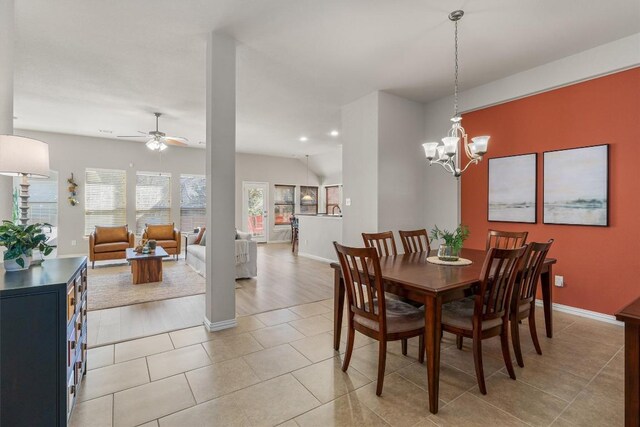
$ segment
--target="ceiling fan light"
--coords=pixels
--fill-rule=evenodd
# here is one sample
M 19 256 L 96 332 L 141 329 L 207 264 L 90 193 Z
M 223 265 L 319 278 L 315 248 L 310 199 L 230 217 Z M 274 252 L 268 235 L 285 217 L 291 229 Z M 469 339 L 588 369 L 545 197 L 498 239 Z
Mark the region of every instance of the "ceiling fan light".
M 158 145 L 158 150 L 160 151 L 164 151 L 167 147 L 167 145 L 163 142 L 159 142 Z
M 155 139 L 154 139 L 147 141 L 145 145 L 146 145 L 147 148 L 151 150 L 155 150 Z

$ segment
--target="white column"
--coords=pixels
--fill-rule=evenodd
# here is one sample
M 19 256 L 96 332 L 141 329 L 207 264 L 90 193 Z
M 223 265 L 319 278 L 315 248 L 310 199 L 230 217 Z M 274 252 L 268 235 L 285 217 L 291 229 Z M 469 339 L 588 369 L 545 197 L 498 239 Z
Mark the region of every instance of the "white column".
M 235 312 L 235 174 L 236 96 L 236 48 L 235 41 L 227 36 L 213 33 L 208 36 L 206 61 L 207 67 L 206 107 L 207 136 L 206 159 L 207 193 L 206 274 L 206 304 L 204 324 L 207 329 L 211 331 L 224 329 L 236 326 Z
M 0 0 L 0 134 L 13 134 L 14 70 L 14 0 Z M 12 178 L 6 176 L 0 175 L 0 220 L 7 219 L 11 220 L 12 208 Z

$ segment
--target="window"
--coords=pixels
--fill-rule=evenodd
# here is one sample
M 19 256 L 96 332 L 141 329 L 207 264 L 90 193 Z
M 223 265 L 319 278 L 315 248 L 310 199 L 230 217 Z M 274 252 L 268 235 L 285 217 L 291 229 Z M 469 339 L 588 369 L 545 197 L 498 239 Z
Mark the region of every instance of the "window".
M 92 169 L 87 169 L 85 183 L 85 234 L 88 235 L 92 233 L 96 226 L 120 226 L 126 224 L 126 171 L 122 170 Z
M 181 175 L 180 180 L 180 195 L 181 199 L 180 210 L 181 220 L 180 225 L 180 229 L 184 231 L 192 231 L 197 227 L 206 226 L 206 180 L 205 176 L 189 175 Z
M 290 217 L 294 214 L 295 206 L 295 186 L 289 185 L 275 185 L 274 209 L 275 225 L 290 225 Z
M 56 235 L 55 230 L 58 224 L 58 172 L 50 171 L 48 178 L 39 179 L 33 178 L 29 178 L 29 199 L 28 203 L 30 208 L 29 213 L 30 223 L 47 223 L 52 225 L 53 230 L 44 229 L 45 233 L 49 235 Z M 14 211 L 19 218 L 20 213 L 17 208 L 19 201 L 18 195 L 20 190 L 19 185 L 22 179 L 21 177 L 14 177 Z
M 333 186 L 329 186 L 325 187 L 325 191 L 326 199 L 325 197 L 326 205 L 326 213 L 328 214 L 341 213 L 341 187 L 337 185 Z
M 318 187 L 306 186 L 301 186 L 300 195 L 301 193 L 300 206 L 300 214 L 318 214 Z
M 171 223 L 171 175 L 168 173 L 146 172 L 138 172 L 136 178 L 136 233 L 141 235 L 144 230 L 146 224 L 166 224 Z

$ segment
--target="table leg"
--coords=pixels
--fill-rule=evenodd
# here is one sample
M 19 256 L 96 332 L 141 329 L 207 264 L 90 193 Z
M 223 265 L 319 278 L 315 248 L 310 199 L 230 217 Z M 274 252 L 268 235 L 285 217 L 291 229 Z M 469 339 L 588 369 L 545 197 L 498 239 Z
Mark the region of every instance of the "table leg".
M 434 414 L 438 412 L 439 386 L 440 356 L 441 330 L 441 314 L 442 302 L 439 297 L 427 296 L 425 302 L 425 339 L 427 372 L 429 399 L 429 411 Z
M 632 322 L 625 322 L 625 426 L 640 426 L 640 324 Z
M 345 289 L 344 282 L 341 275 L 341 271 L 338 269 L 334 269 L 334 348 L 337 352 L 339 350 L 341 334 L 342 321 L 345 295 Z
M 552 265 L 549 265 L 547 270 L 541 273 L 541 284 L 543 300 L 543 305 L 545 321 L 546 334 L 548 338 L 552 338 L 553 336 L 552 302 L 552 294 L 553 286 L 551 282 L 552 281 L 553 273 Z

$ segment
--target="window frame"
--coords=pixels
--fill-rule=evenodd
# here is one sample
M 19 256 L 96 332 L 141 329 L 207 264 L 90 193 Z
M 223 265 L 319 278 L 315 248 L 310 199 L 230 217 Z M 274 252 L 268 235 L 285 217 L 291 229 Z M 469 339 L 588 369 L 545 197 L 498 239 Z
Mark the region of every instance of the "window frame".
M 274 221 L 274 227 L 285 227 L 290 225 L 290 222 L 282 223 L 277 223 L 277 218 L 276 211 L 278 206 L 291 206 L 292 215 L 296 214 L 295 210 L 296 206 L 296 185 L 282 184 L 274 184 L 274 198 L 273 196 L 274 203 L 273 213 Z M 278 187 L 290 189 L 293 191 L 293 200 L 290 202 L 285 202 L 285 203 L 277 201 L 276 195 Z
M 301 185 L 300 188 L 300 215 L 317 215 L 319 206 L 319 186 Z M 305 189 L 315 189 L 315 203 L 304 202 L 302 200 Z M 303 207 L 311 207 L 311 206 L 315 207 L 315 212 L 310 213 L 306 212 L 302 213 Z
M 136 171 L 135 176 L 136 176 L 135 211 L 135 230 L 136 235 L 142 235 L 147 224 L 168 224 L 173 223 L 172 218 L 172 174 L 168 172 L 138 171 Z M 167 191 L 168 198 L 166 199 L 168 207 L 164 208 L 142 209 L 139 208 L 138 193 L 139 184 L 138 179 L 141 176 L 151 176 L 164 177 L 168 178 L 168 193 Z M 159 222 L 139 224 L 145 212 L 154 212 L 156 211 L 166 211 L 166 222 L 163 220 Z
M 122 169 L 114 169 L 102 168 L 88 167 L 85 168 L 84 195 L 84 233 L 85 237 L 93 233 L 98 224 L 94 223 L 91 230 L 88 229 L 87 218 L 91 213 L 96 214 L 114 212 L 111 214 L 115 219 L 109 224 L 103 224 L 106 226 L 123 226 L 127 225 L 127 171 Z M 90 197 L 89 186 L 91 185 L 87 177 L 90 171 L 99 173 L 102 172 L 117 173 L 122 175 L 122 182 L 117 184 L 121 184 L 122 198 L 123 206 L 115 209 L 104 210 L 94 209 L 88 210 L 89 204 L 88 197 Z M 118 217 L 118 215 L 113 213 L 121 211 L 122 215 L 120 215 L 122 222 L 115 221 Z
M 327 214 L 331 214 L 330 211 L 330 207 L 335 206 L 339 206 L 337 207 L 341 210 L 342 209 L 341 202 L 341 187 L 343 187 L 339 184 L 335 184 L 337 185 L 333 185 L 325 186 L 325 211 Z M 328 192 L 330 188 L 336 188 L 339 193 L 339 197 L 338 195 L 339 200 L 337 204 L 335 203 L 331 203 L 330 205 L 329 201 Z
M 207 182 L 206 175 L 192 174 L 180 174 L 180 231 L 191 232 L 195 229 L 193 227 L 185 228 L 183 222 L 183 218 L 187 215 L 183 215 L 184 211 L 202 211 L 202 217 L 206 218 L 207 213 L 206 210 L 206 201 L 207 203 L 206 188 Z M 183 206 L 183 199 L 182 195 L 183 187 L 182 182 L 183 178 L 195 178 L 202 179 L 204 182 L 205 193 L 204 200 L 204 206 L 196 208 Z M 195 215 L 196 218 L 199 215 Z M 204 223 L 203 226 L 207 226 Z M 192 218 L 195 216 L 191 216 Z

